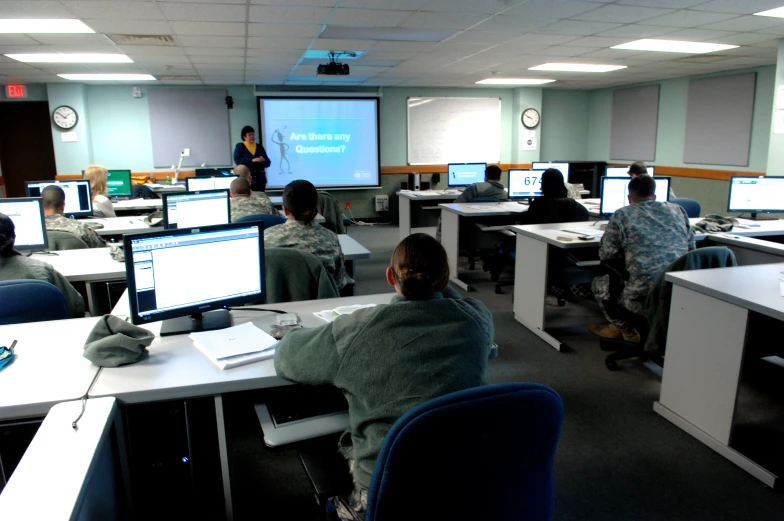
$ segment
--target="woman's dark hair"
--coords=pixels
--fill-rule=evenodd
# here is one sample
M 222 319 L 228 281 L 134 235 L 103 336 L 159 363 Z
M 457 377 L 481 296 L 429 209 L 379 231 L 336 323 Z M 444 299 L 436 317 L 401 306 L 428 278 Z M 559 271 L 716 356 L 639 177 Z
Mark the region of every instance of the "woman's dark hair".
M 244 141 L 246 135 L 249 133 L 255 133 L 255 131 L 253 127 L 249 126 L 244 126 L 241 131 L 241 137 Z
M 14 249 L 15 237 L 15 227 L 11 218 L 4 214 L 0 213 L 0 257 L 5 258 L 20 254 Z
M 549 168 L 541 175 L 541 188 L 542 192 L 545 197 L 562 198 L 567 196 L 568 192 L 567 188 L 564 183 L 563 175 L 560 171 L 554 168 Z
M 396 281 L 400 288 L 401 293 L 408 299 L 423 300 L 432 297 L 435 291 L 441 291 L 449 282 L 449 265 L 446 253 L 441 244 L 431 236 L 423 233 L 411 234 L 398 244 L 393 252 L 390 264 Z
M 310 223 L 316 216 L 318 212 L 318 194 L 313 184 L 306 180 L 294 180 L 285 187 L 283 194 L 283 205 L 296 220 L 306 223 Z

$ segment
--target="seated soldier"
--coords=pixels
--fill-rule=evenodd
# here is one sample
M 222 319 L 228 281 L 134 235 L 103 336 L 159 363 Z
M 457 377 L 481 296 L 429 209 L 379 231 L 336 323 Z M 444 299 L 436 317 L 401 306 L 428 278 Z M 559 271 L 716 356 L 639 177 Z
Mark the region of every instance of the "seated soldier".
M 245 179 L 237 178 L 230 184 L 230 203 L 231 221 L 234 222 L 243 217 L 260 214 L 279 215 L 265 193 L 258 192 L 265 197 L 251 197 L 251 191 L 250 184 Z
M 602 261 L 618 261 L 623 263 L 629 278 L 623 282 L 623 287 L 617 301 L 618 305 L 633 313 L 645 316 L 645 301 L 652 286 L 666 267 L 677 258 L 695 248 L 695 240 L 687 214 L 680 205 L 656 201 L 654 179 L 645 173 L 633 178 L 629 184 L 628 206 L 616 210 L 610 218 L 600 244 L 599 256 Z M 588 326 L 590 331 L 603 338 L 623 338 L 628 341 L 640 342 L 640 334 L 623 321 L 612 315 L 609 275 L 600 275 L 593 279 L 592 290 L 610 324 L 592 324 Z
M 627 172 L 628 175 L 633 178 L 639 175 L 648 174 L 647 165 L 642 161 L 634 161 L 630 166 Z M 672 187 L 670 187 L 669 192 L 669 199 L 677 198 L 674 193 Z
M 240 179 L 244 179 L 250 184 L 252 184 L 252 175 L 250 170 L 247 166 L 243 165 L 237 165 L 233 170 L 234 175 L 237 175 Z M 260 191 L 255 191 L 251 190 L 251 197 L 255 197 L 264 199 L 270 201 L 269 197 L 264 192 Z M 266 184 L 264 186 L 266 189 Z
M 65 194 L 61 187 L 54 185 L 50 185 L 45 188 L 41 194 L 45 218 L 45 226 L 48 231 L 60 231 L 70 233 L 81 239 L 91 248 L 105 247 L 106 245 L 103 240 L 93 229 L 77 220 L 68 218 L 64 216 L 65 202 Z
M 527 212 L 523 214 L 521 220 L 523 224 L 536 224 L 589 221 L 588 209 L 574 199 L 568 197 L 568 190 L 564 182 L 562 173 L 557 169 L 549 168 L 542 174 L 541 181 L 542 196 L 534 199 L 531 203 Z
M 508 199 L 508 195 L 504 187 L 500 182 L 502 173 L 501 169 L 497 166 L 491 165 L 485 169 L 485 182 L 475 183 L 467 187 L 455 200 L 456 203 L 470 202 L 473 199 L 485 197 L 490 197 L 502 200 Z

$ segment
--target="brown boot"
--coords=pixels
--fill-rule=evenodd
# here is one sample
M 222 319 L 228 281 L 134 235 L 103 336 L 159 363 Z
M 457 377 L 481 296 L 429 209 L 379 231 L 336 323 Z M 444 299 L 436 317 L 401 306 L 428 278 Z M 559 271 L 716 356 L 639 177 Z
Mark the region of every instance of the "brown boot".
M 630 327 L 626 327 L 620 329 L 621 334 L 624 340 L 628 342 L 635 343 L 641 343 L 641 337 L 639 333 L 634 328 Z
M 616 339 L 621 338 L 622 334 L 620 328 L 619 328 L 613 324 L 589 324 L 588 327 L 589 331 L 601 338 Z

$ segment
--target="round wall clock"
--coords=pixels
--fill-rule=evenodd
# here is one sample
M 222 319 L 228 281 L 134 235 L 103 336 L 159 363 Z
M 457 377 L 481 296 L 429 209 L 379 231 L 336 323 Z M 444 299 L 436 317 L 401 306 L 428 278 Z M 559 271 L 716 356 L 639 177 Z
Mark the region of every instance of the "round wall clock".
M 522 112 L 521 118 L 521 123 L 527 128 L 532 129 L 536 127 L 539 123 L 540 119 L 540 115 L 538 111 L 534 108 L 530 108 Z
M 61 129 L 68 130 L 76 126 L 78 120 L 78 116 L 75 110 L 68 106 L 63 105 L 56 108 L 53 112 L 52 118 L 55 125 Z

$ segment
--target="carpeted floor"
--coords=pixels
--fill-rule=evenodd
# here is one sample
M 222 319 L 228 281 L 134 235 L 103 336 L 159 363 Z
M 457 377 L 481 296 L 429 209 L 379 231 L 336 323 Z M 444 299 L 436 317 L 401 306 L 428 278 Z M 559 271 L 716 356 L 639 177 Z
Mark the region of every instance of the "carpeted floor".
M 767 488 L 760 482 L 653 412 L 652 406 L 660 391 L 660 377 L 637 361 L 624 362 L 622 371 L 610 372 L 604 367 L 604 354 L 584 325 L 602 318 L 592 300 L 568 304 L 564 307 L 548 306 L 548 326 L 552 325 L 556 334 L 569 348 L 559 353 L 512 319 L 512 287 L 506 287 L 504 295 L 496 295 L 487 275 L 478 264 L 474 272 L 463 269 L 460 274 L 477 289 L 468 296 L 482 300 L 493 312 L 499 357 L 489 362 L 490 382 L 528 381 L 545 384 L 555 389 L 565 401 L 566 417 L 556 461 L 556 520 L 754 520 L 779 520 L 784 518 L 784 493 Z M 317 519 L 318 511 L 294 451 L 272 452 L 262 447 L 260 430 L 254 416 L 246 414 L 228 431 L 232 441 L 232 478 L 237 519 Z M 395 226 L 350 227 L 348 233 L 373 252 L 371 259 L 356 262 L 357 294 L 389 292 L 383 274 L 399 235 Z M 766 368 L 767 377 L 780 382 L 784 368 Z M 777 444 L 784 445 L 782 433 L 776 431 Z

